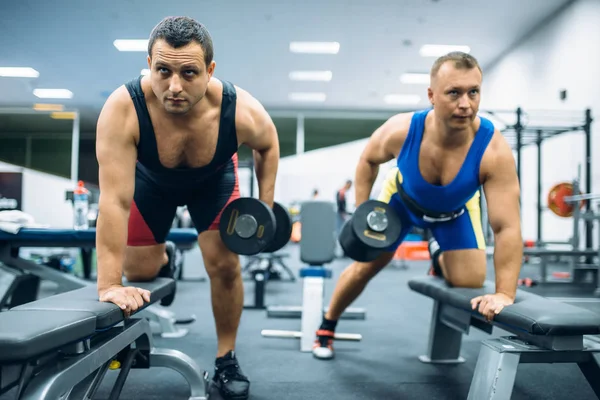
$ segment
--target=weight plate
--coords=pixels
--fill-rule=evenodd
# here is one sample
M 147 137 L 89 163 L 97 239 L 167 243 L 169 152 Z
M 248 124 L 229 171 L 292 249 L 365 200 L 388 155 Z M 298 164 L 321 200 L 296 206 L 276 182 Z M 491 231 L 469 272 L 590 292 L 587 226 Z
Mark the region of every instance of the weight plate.
M 276 223 L 273 211 L 266 203 L 254 198 L 240 198 L 231 202 L 223 211 L 219 224 L 219 229 L 223 242 L 228 249 L 237 254 L 244 255 L 254 255 L 259 253 L 265 249 L 272 241 L 275 235 Z
M 274 252 L 279 250 L 285 246 L 289 242 L 292 231 L 292 219 L 290 214 L 287 209 L 275 201 L 273 208 L 276 224 L 275 234 L 273 240 L 270 245 L 268 245 L 264 252 Z

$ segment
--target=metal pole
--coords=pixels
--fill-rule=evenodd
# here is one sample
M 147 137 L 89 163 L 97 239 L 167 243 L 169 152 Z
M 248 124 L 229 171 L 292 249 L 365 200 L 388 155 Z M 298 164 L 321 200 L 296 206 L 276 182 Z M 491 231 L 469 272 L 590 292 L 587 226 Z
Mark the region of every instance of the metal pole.
M 73 188 L 77 187 L 78 177 L 79 155 L 80 129 L 80 124 L 79 111 L 77 110 L 73 121 L 72 134 L 71 162 L 71 170 L 70 175 L 73 186 Z
M 589 108 L 585 110 L 585 125 L 584 125 L 586 153 L 586 193 L 591 194 L 592 192 L 591 181 L 592 183 L 591 148 L 591 124 L 592 122 L 591 111 Z M 593 248 L 593 238 L 592 240 L 594 222 L 590 220 L 586 220 L 586 248 Z M 586 211 L 591 211 L 591 202 L 587 200 L 586 205 Z
M 517 174 L 519 182 L 521 181 L 521 158 L 522 136 L 522 126 L 521 122 L 522 110 L 519 106 L 516 111 L 517 116 L 517 120 L 515 125 L 516 139 L 517 163 Z
M 537 134 L 537 206 L 537 243 L 540 244 L 542 240 L 542 201 L 541 197 L 542 187 L 542 153 L 541 149 L 542 139 L 542 131 L 538 129 Z
M 297 121 L 296 144 L 296 154 L 300 154 L 304 153 L 305 145 L 305 134 L 304 119 L 304 115 L 302 114 L 298 114 L 297 117 Z

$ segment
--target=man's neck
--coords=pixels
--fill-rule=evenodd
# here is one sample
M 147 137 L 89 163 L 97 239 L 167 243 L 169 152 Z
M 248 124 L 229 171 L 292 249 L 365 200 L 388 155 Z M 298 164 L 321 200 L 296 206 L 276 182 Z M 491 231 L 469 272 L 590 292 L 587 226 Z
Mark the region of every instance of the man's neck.
M 475 122 L 474 122 L 463 128 L 455 129 L 449 128 L 441 121 L 434 117 L 433 122 L 433 132 L 432 139 L 443 148 L 455 148 L 464 146 L 467 143 L 474 137 L 475 131 Z

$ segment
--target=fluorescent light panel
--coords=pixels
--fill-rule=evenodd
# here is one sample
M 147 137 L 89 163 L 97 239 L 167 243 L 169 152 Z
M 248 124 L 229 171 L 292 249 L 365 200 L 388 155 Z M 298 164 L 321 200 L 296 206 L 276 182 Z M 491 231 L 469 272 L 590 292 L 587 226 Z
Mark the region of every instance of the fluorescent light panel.
M 34 95 L 39 98 L 49 98 L 66 99 L 70 99 L 73 97 L 73 93 L 66 89 L 35 89 L 33 92 Z
M 400 80 L 402 83 L 407 84 L 424 84 L 429 85 L 430 83 L 430 75 L 426 73 L 406 73 L 401 75 Z
M 389 94 L 384 97 L 385 103 L 390 104 L 415 104 L 419 103 L 421 99 L 419 95 L 396 94 Z
M 337 42 L 290 42 L 289 49 L 292 53 L 298 53 L 321 54 L 338 54 L 341 45 Z
M 320 81 L 327 82 L 331 81 L 332 77 L 332 71 L 293 71 L 289 73 L 289 79 L 296 81 Z
M 33 68 L 27 67 L 0 67 L 0 77 L 14 77 L 31 78 L 35 78 L 39 77 L 39 72 Z
M 148 50 L 148 45 L 149 39 L 139 39 L 141 40 L 136 39 L 132 40 L 126 39 L 118 39 L 113 42 L 113 44 L 119 51 L 128 52 L 144 52 Z
M 449 53 L 453 51 L 460 51 L 466 53 L 470 53 L 470 47 L 465 45 L 444 45 L 426 44 L 421 47 L 419 52 L 422 57 L 439 57 Z
M 324 102 L 326 99 L 326 94 L 318 92 L 295 92 L 288 95 L 289 100 L 293 101 L 306 102 Z
M 36 103 L 38 104 L 34 104 L 33 109 L 36 111 L 62 111 L 64 110 L 64 106 L 60 104 L 56 104 Z

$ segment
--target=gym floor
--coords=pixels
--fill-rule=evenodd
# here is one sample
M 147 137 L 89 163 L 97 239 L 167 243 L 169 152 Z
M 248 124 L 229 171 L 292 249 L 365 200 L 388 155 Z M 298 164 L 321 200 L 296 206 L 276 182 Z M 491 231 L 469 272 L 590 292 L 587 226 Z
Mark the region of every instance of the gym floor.
M 424 262 L 408 262 L 408 270 L 389 266 L 375 278 L 353 306 L 367 308 L 367 320 L 342 320 L 338 325 L 338 332 L 362 333 L 362 342 L 336 342 L 336 359 L 329 361 L 315 360 L 310 353 L 300 353 L 297 339 L 269 339 L 261 337 L 261 329 L 299 330 L 300 321 L 291 319 L 267 319 L 265 311 L 244 310 L 239 330 L 237 352 L 242 368 L 251 380 L 251 399 L 274 399 L 278 400 L 313 399 L 466 399 L 476 363 L 481 341 L 490 337 L 474 329 L 463 340 L 462 354 L 466 363 L 452 366 L 422 364 L 417 358 L 426 351 L 432 303 L 430 299 L 409 290 L 407 282 L 412 276 L 425 274 L 429 264 Z M 168 347 L 185 352 L 212 375 L 216 346 L 215 332 L 210 303 L 210 288 L 208 282 L 179 281 L 175 303 L 170 308 L 180 319 L 195 314 L 197 321 L 185 327 L 190 331 L 185 337 L 177 339 L 154 338 L 155 347 Z M 593 392 L 575 364 L 521 364 L 519 368 L 512 399 L 596 399 Z M 188 399 L 187 383 L 177 373 L 167 369 L 158 368 L 147 370 L 131 370 L 120 399 Z M 293 283 L 282 281 L 269 281 L 265 300 L 268 305 L 300 305 L 302 293 L 301 279 Z M 200 254 L 194 251 L 186 255 L 184 278 L 203 276 Z M 334 278 L 326 282 L 326 301 L 330 296 L 336 279 L 349 260 L 337 260 L 328 266 L 334 271 Z M 118 372 L 110 370 L 97 394 L 96 399 L 107 399 Z M 298 246 L 291 245 L 282 250 L 291 254 L 286 263 L 295 273 L 301 266 Z M 253 281 L 246 283 L 246 303 L 253 300 Z M 12 391 L 0 397 L 4 400 L 13 399 Z M 533 272 L 524 269 L 523 276 L 531 276 Z M 211 399 L 221 399 L 217 393 L 211 393 Z M 490 266 L 488 279 L 493 279 L 493 270 Z M 494 336 L 507 334 L 497 329 Z

